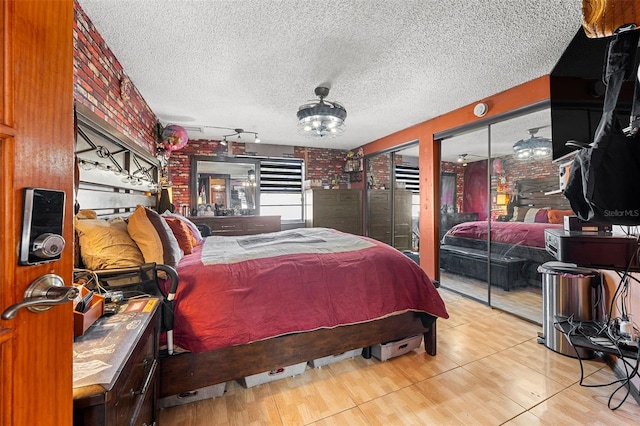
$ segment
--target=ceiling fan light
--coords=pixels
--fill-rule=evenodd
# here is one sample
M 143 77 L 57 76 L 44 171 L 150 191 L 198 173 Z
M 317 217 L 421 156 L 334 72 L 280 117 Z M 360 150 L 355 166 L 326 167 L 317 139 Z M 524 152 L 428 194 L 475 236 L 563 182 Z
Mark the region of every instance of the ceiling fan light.
M 526 139 L 522 139 L 516 142 L 513 146 L 513 150 L 517 159 L 539 158 L 547 156 L 552 153 L 552 142 L 550 139 L 534 136 L 540 128 L 532 128 L 534 129 L 529 129 L 530 137 Z
M 301 134 L 311 137 L 332 137 L 337 136 L 343 133 L 345 129 L 344 122 L 347 114 L 346 109 L 336 102 L 325 101 L 324 98 L 328 95 L 329 89 L 324 87 L 317 87 L 315 93 L 321 99 L 300 106 L 297 113 L 297 117 L 299 122 L 298 129 Z

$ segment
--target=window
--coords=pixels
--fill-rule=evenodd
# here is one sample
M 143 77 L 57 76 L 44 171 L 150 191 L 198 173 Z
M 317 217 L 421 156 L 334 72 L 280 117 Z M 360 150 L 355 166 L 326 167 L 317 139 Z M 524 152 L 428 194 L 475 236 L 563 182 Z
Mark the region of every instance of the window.
M 419 194 L 419 167 L 414 167 L 395 165 L 395 174 L 396 182 L 403 182 L 404 188 L 413 192 Z
M 419 216 L 420 204 L 419 177 L 419 167 L 402 166 L 396 165 L 395 168 L 395 174 L 396 182 L 403 182 L 404 188 L 412 192 L 412 216 L 416 222 Z
M 270 160 L 260 160 L 260 176 L 259 180 L 260 194 L 260 215 L 280 215 L 282 221 L 303 221 L 303 198 L 302 194 L 303 180 L 303 162 L 300 160 Z

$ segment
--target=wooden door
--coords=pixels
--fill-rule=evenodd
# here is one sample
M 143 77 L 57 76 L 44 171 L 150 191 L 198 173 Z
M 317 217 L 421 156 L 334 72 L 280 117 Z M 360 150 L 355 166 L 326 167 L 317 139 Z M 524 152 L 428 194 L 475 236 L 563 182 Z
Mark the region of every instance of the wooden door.
M 73 252 L 72 206 L 73 202 L 73 2 L 69 0 L 30 1 L 26 0 L 5 0 L 0 7 L 0 41 L 2 57 L 0 63 L 0 89 L 2 96 L 0 113 L 0 312 L 23 300 L 25 289 L 37 278 L 50 273 L 60 276 L 68 286 L 72 282 Z M 38 313 L 20 309 L 14 319 L 0 320 L 0 425 L 68 425 L 72 423 L 72 361 L 73 319 L 71 302 Z M 21 237 L 23 192 L 26 187 L 50 188 L 64 191 L 66 196 L 63 238 L 67 241 L 59 261 L 23 267 L 18 264 L 18 249 Z

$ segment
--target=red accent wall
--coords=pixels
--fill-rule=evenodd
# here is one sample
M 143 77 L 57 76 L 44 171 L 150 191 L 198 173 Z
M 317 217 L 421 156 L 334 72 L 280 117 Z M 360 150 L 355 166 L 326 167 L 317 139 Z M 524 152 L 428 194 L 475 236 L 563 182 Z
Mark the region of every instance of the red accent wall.
M 121 90 L 121 80 L 127 77 L 122 66 L 76 0 L 74 4 L 75 13 L 73 37 L 74 43 L 74 101 L 82 104 L 119 131 L 130 138 L 144 150 L 155 156 L 155 126 L 158 119 L 138 91 L 133 81 L 129 86 L 124 99 Z
M 487 195 L 487 160 L 469 163 L 464 172 L 463 208 L 462 209 L 463 212 L 474 212 L 478 213 L 478 220 L 487 220 L 487 208 L 488 204 Z

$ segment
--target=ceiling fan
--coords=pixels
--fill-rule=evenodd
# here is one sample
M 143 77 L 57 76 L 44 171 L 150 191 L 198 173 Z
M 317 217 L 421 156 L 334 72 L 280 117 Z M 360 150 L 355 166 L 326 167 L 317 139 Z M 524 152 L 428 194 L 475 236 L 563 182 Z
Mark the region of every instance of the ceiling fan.
M 541 137 L 536 135 L 540 129 L 551 126 L 542 126 L 528 129 L 529 134 L 529 138 L 519 140 L 512 146 L 516 157 L 520 159 L 539 158 L 552 154 L 552 139 Z

